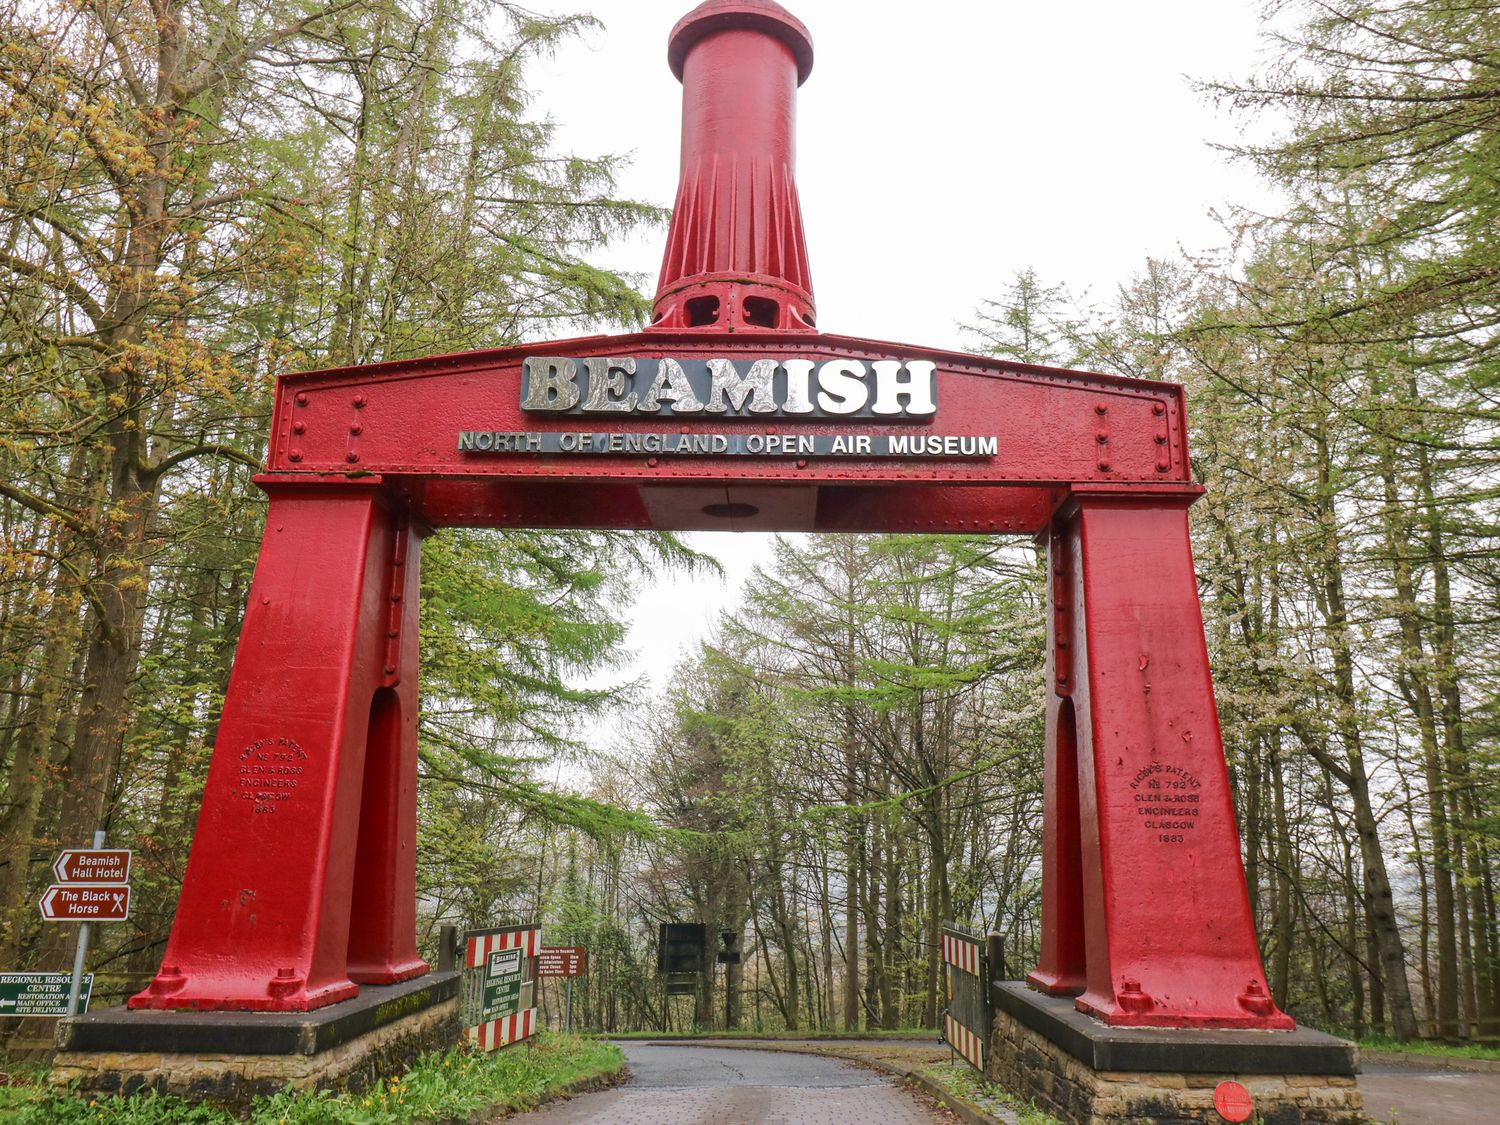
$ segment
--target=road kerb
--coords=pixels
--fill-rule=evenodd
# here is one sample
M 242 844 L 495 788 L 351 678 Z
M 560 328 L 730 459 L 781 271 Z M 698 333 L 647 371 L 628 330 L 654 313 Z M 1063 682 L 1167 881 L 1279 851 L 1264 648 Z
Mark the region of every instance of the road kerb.
M 1422 1070 L 1447 1070 L 1480 1073 L 1500 1073 L 1500 1060 L 1471 1058 L 1463 1056 L 1433 1054 L 1411 1051 L 1387 1051 L 1360 1047 L 1359 1058 L 1361 1064 L 1375 1064 L 1405 1069 Z

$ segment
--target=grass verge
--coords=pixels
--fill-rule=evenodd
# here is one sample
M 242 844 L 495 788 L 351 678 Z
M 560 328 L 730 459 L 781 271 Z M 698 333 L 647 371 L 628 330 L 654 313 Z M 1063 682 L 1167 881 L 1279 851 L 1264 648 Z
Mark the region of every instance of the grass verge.
M 1458 1045 L 1440 1042 L 1421 1040 L 1402 1042 L 1382 1036 L 1364 1036 L 1357 1039 L 1359 1046 L 1366 1049 L 1438 1056 L 1500 1061 L 1500 1047 L 1465 1045 Z
M 998 1085 L 985 1080 L 965 1063 L 947 1063 L 923 1068 L 921 1074 L 956 1097 L 997 1118 L 1013 1114 L 1020 1125 L 1060 1125 L 1056 1118 L 1011 1094 Z
M 359 1094 L 285 1090 L 273 1096 L 257 1098 L 249 1108 L 251 1125 L 377 1125 L 470 1120 L 478 1116 L 532 1108 L 588 1081 L 613 1079 L 623 1067 L 623 1054 L 613 1045 L 581 1037 L 544 1033 L 535 1038 L 529 1051 L 524 1044 L 483 1055 L 460 1047 L 423 1056 L 405 1072 Z M 92 1099 L 51 1092 L 37 1085 L 0 1088 L 0 1119 L 20 1125 L 205 1125 L 230 1125 L 240 1120 L 225 1109 L 209 1105 L 193 1105 L 175 1097 L 151 1095 Z

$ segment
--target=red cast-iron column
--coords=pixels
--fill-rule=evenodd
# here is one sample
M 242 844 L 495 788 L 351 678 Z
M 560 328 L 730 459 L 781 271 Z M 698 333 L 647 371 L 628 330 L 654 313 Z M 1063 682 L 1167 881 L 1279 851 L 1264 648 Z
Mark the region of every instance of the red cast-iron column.
M 161 968 L 149 986 L 129 1001 L 129 1007 L 242 1010 L 309 1010 L 356 995 L 359 983 L 391 983 L 427 972 L 415 949 L 415 860 L 418 562 L 422 526 L 388 503 L 377 477 L 329 482 L 263 477 L 270 499 L 267 522 L 178 908 Z
M 717 331 L 813 331 L 815 309 L 795 178 L 795 91 L 813 67 L 812 41 L 805 27 L 781 6 L 768 0 L 708 0 L 680 20 L 669 36 L 668 60 L 674 74 L 684 83 L 680 180 L 651 325 L 663 329 L 701 328 Z
M 1058 520 L 1046 531 L 1046 556 L 1049 573 L 1046 678 L 1047 688 L 1044 781 L 1044 820 L 1041 937 L 1038 965 L 1027 978 L 1032 985 L 1051 995 L 1073 995 L 1083 991 L 1085 983 L 1085 957 L 1077 725 L 1073 700 L 1076 666 L 1078 608 L 1075 595 L 1077 564 L 1066 522 Z
M 1049 566 L 1052 573 L 1042 955 L 1031 983 L 1055 994 L 1081 993 L 1075 1006 L 1115 1025 L 1290 1028 L 1294 1025 L 1270 1000 L 1255 935 L 1213 692 L 1188 534 L 1187 510 L 1198 490 L 1139 492 L 1076 489 L 1049 531 Z

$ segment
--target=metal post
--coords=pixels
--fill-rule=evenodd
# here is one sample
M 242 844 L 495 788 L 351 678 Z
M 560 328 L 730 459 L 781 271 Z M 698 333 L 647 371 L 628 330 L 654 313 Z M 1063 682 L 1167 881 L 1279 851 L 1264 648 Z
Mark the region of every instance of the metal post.
M 79 927 L 67 1006 L 67 1016 L 72 1017 L 78 1014 L 78 1006 L 87 950 L 89 942 L 91 926 L 89 922 L 82 922 Z M 94 832 L 93 845 L 94 850 L 101 849 L 105 842 L 106 834 L 102 829 Z
M 573 998 L 573 979 L 572 976 L 565 978 L 565 1003 L 564 1032 L 571 1032 L 571 1017 Z
M 1000 982 L 1007 980 L 1007 970 L 1005 962 L 1003 935 L 990 931 L 986 937 L 982 981 L 982 1008 L 986 1021 L 984 1031 L 986 1057 L 990 1050 L 989 1043 L 993 1033 L 998 1009 L 996 998 Z
M 438 971 L 443 972 L 451 971 L 455 968 L 455 964 L 458 941 L 457 937 L 458 931 L 457 925 L 445 924 L 440 927 L 440 933 L 438 953 Z
M 997 933 L 992 932 L 987 935 L 986 942 L 986 960 L 988 968 L 988 976 L 990 985 L 1008 979 L 1003 950 L 1003 936 Z

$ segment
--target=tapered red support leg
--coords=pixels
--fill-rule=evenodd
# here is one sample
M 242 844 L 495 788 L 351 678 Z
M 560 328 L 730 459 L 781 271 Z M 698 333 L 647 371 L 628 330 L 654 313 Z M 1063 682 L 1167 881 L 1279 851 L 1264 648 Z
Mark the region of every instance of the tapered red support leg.
M 1290 1028 L 1294 1023 L 1271 1003 L 1256 941 L 1210 676 L 1187 525 L 1191 494 L 1152 496 L 1078 493 L 1054 524 L 1054 546 L 1071 569 L 1070 655 L 1071 700 L 1076 730 L 1085 988 L 1077 1007 L 1116 1025 Z M 1055 791 L 1049 802 L 1048 848 L 1056 852 L 1044 870 L 1054 918 L 1067 921 L 1066 843 L 1053 835 L 1070 836 L 1064 783 L 1048 774 Z M 1048 984 L 1051 976 L 1072 985 L 1071 932 L 1064 932 L 1050 965 L 1045 950 L 1038 983 Z M 1049 767 L 1066 772 L 1059 740 L 1049 736 Z
M 1077 649 L 1075 586 L 1076 561 L 1066 525 L 1059 521 L 1047 532 L 1048 591 L 1046 744 L 1044 795 L 1043 884 L 1041 946 L 1037 967 L 1027 976 L 1030 983 L 1050 995 L 1073 995 L 1085 988 L 1085 953 L 1076 715 L 1072 699 L 1075 684 L 1073 654 Z
M 419 528 L 404 523 L 396 526 L 388 603 L 389 626 L 385 631 L 386 658 L 382 666 L 381 686 L 375 693 L 371 706 L 358 846 L 351 906 L 348 964 L 349 976 L 358 983 L 387 984 L 425 974 L 430 966 L 418 957 L 415 946 L 416 916 L 415 870 L 418 701 L 416 669 L 418 665 Z
M 414 948 L 415 681 L 416 669 L 414 538 L 408 523 L 388 506 L 376 479 L 330 483 L 285 483 L 262 479 L 271 497 L 266 527 L 183 888 L 162 967 L 150 985 L 128 1002 L 134 1008 L 307 1010 L 351 997 L 359 991 L 354 979 L 389 980 L 422 973 Z M 351 918 L 367 930 L 351 942 Z

